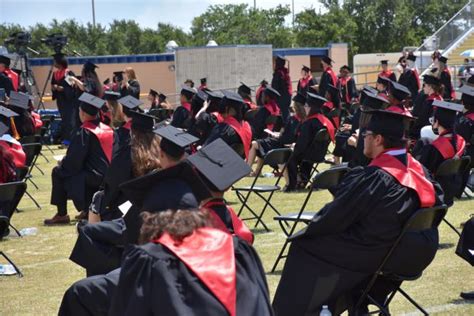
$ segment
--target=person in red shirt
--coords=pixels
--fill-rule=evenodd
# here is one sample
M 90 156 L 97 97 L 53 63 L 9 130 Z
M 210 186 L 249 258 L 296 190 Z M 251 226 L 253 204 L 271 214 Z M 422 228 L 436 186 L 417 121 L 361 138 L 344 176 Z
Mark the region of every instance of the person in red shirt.
M 16 175 L 14 157 L 8 148 L 7 148 L 2 145 L 2 141 L 0 141 L 0 184 L 11 182 L 16 180 Z M 9 128 L 6 124 L 0 122 L 0 136 L 3 136 L 7 132 Z
M 388 60 L 382 60 L 380 61 L 382 70 L 378 75 L 380 77 L 384 77 L 389 79 L 393 81 L 396 81 L 396 76 L 388 67 Z

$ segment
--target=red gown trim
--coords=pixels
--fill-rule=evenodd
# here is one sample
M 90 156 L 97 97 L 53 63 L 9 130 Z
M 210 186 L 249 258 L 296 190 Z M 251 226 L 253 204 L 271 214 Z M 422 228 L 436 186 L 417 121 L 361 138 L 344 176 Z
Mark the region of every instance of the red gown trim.
M 466 143 L 464 139 L 464 138 L 459 135 L 456 135 L 456 142 L 458 149 L 456 153 L 451 142 L 452 138 L 453 137 L 445 137 L 441 135 L 439 137 L 432 142 L 432 144 L 440 153 L 443 157 L 445 159 L 450 159 L 456 156 L 457 157 L 461 157 L 463 154 L 465 149 Z
M 436 93 L 432 93 L 434 94 L 430 94 L 427 98 L 427 100 L 434 100 L 432 101 L 437 100 L 441 101 L 443 100 L 442 96 Z
M 311 80 L 313 78 L 312 75 L 309 75 L 303 78 L 299 79 L 299 82 L 300 88 L 304 89 L 308 84 Z
M 21 144 L 12 143 L 2 140 L 0 140 L 0 146 L 4 147 L 6 150 L 12 154 L 14 163 L 16 168 L 21 168 L 25 167 L 26 159 L 26 155 L 21 145 Z
M 426 179 L 422 165 L 409 154 L 407 154 L 407 164 L 406 166 L 396 158 L 384 152 L 376 157 L 370 164 L 370 166 L 375 166 L 380 168 L 392 176 L 403 186 L 414 190 L 417 194 L 420 201 L 420 205 L 422 208 L 431 207 L 435 204 L 435 190 L 433 185 L 430 181 Z
M 338 83 L 340 87 L 341 92 L 342 90 L 342 88 L 345 87 L 345 93 L 344 98 L 346 103 L 349 104 L 351 103 L 351 99 L 349 93 L 348 85 L 346 84 L 352 79 L 349 75 L 349 77 L 341 77 L 338 79 Z
M 231 217 L 234 234 L 242 239 L 246 241 L 250 244 L 253 244 L 254 239 L 254 235 L 241 219 L 237 216 L 233 208 L 227 205 L 222 201 L 209 201 L 202 207 L 209 209 L 214 221 L 215 226 L 220 229 L 226 232 L 229 232 L 226 226 L 222 220 L 212 208 L 214 206 L 225 206 L 227 210 Z
M 132 122 L 132 120 L 129 120 L 129 121 L 125 123 L 122 127 L 128 130 L 132 129 L 131 128 Z
M 452 82 L 450 79 L 450 84 L 451 92 L 450 96 L 452 100 L 456 99 L 456 95 L 455 90 L 453 86 Z M 449 76 L 449 78 L 451 78 L 451 74 L 448 68 L 446 68 L 442 71 L 448 74 Z
M 6 68 L 4 72 L 9 78 L 12 82 L 12 83 L 14 90 L 14 91 L 18 91 L 19 83 L 19 78 L 18 74 L 9 68 Z
M 270 100 L 269 102 L 264 104 L 264 108 L 268 110 L 270 114 L 270 116 L 276 116 L 280 115 L 280 109 L 276 101 L 274 100 Z M 266 126 L 269 130 L 273 130 L 274 126 L 274 124 L 267 124 Z
M 43 123 L 41 119 L 41 116 L 37 113 L 33 111 L 32 110 L 31 114 L 35 128 L 36 129 L 41 128 L 43 125 Z
M 224 120 L 224 123 L 228 124 L 230 126 L 234 129 L 241 139 L 243 144 L 245 155 L 247 158 L 250 149 L 252 138 L 252 133 L 250 125 L 246 121 L 238 122 L 235 118 L 231 116 L 227 116 Z
M 107 159 L 110 163 L 112 159 L 114 132 L 112 128 L 106 125 L 101 122 L 97 125 L 89 121 L 87 121 L 82 124 L 82 128 L 86 129 L 95 135 L 98 139 L 102 149 Z
M 334 86 L 336 86 L 337 82 L 337 77 L 332 68 L 330 67 L 329 67 L 325 70 L 326 74 L 327 72 L 331 78 L 332 82 L 331 84 Z
M 465 117 L 472 121 L 474 121 L 474 112 L 466 114 L 465 113 Z
M 181 242 L 177 242 L 171 238 L 170 234 L 165 233 L 157 239 L 152 242 L 161 244 L 171 252 L 191 270 L 203 283 L 232 316 L 236 316 L 236 269 L 233 240 L 231 235 L 220 230 L 206 227 L 195 230 L 193 234 L 187 237 Z
M 191 112 L 191 104 L 186 102 L 184 103 L 182 103 L 181 106 L 185 108 L 188 112 Z
M 218 123 L 223 123 L 224 121 L 224 117 L 218 112 L 211 112 L 211 116 L 212 115 L 216 118 Z
M 390 70 L 386 70 L 388 71 L 381 71 L 378 75 L 379 77 L 390 78 L 390 76 L 394 73 Z
M 335 140 L 335 128 L 333 123 L 326 117 L 323 114 L 317 113 L 307 117 L 306 120 L 315 119 L 317 119 L 328 131 L 331 141 L 334 142 Z
M 244 104 L 245 103 L 248 105 L 249 109 L 253 110 L 257 108 L 257 105 L 255 104 L 250 100 L 244 100 Z

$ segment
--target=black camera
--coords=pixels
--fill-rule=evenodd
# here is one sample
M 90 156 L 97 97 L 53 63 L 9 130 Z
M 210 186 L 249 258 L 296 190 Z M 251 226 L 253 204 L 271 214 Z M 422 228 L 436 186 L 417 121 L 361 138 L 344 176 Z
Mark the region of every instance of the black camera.
M 49 35 L 45 38 L 41 39 L 41 42 L 51 47 L 55 50 L 56 53 L 60 53 L 63 47 L 67 45 L 67 37 L 62 34 L 58 33 L 57 34 L 53 34 Z
M 27 32 L 17 32 L 12 34 L 4 41 L 5 45 L 11 44 L 17 47 L 23 46 L 27 46 L 31 41 L 31 34 Z

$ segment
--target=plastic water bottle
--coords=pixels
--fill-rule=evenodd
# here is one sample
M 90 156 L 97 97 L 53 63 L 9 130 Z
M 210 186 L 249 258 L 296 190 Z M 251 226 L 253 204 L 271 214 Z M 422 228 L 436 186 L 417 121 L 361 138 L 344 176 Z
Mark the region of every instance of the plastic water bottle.
M 263 173 L 263 177 L 266 178 L 273 178 L 274 176 L 275 175 L 271 172 L 266 172 L 268 173 Z
M 20 230 L 20 234 L 23 236 L 33 236 L 37 235 L 38 229 L 35 227 L 31 227 L 29 228 L 24 228 Z
M 323 305 L 322 309 L 320 313 L 320 316 L 332 316 L 332 315 L 327 305 Z

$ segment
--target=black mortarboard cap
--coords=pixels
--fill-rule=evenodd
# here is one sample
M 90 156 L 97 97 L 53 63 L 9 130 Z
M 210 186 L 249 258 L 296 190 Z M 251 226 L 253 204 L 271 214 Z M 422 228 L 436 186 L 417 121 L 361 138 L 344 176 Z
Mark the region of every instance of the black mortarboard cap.
M 160 147 L 164 152 L 173 157 L 179 157 L 184 154 L 184 149 L 188 146 L 198 141 L 198 138 L 188 133 L 173 126 L 169 125 L 168 126 L 156 128 L 153 132 L 162 137 L 162 139 L 160 143 Z
M 283 56 L 281 55 L 277 55 L 276 58 L 278 60 L 285 61 L 285 63 L 287 59 Z
M 207 82 L 207 78 L 205 77 L 200 79 L 201 84 L 205 84 Z
M 430 75 L 424 75 L 423 78 L 424 83 L 428 84 L 439 85 L 441 84 L 440 79 L 434 76 Z
M 19 115 L 17 113 L 5 107 L 0 105 L 0 115 L 5 117 L 8 118 L 14 117 Z
M 307 71 L 305 72 L 310 72 L 311 69 L 307 66 L 306 65 L 302 65 L 302 70 Z
M 120 97 L 121 96 L 119 92 L 111 91 L 105 91 L 104 94 L 104 99 L 107 100 L 118 100 Z
M 95 64 L 89 61 L 88 62 L 87 60 L 83 66 L 84 70 L 87 72 L 95 70 L 95 68 L 97 68 L 99 67 Z
M 7 125 L 2 122 L 0 122 L 0 137 L 4 135 L 9 129 L 9 127 Z
M 6 67 L 9 67 L 10 66 L 10 62 L 11 62 L 10 58 L 4 55 L 0 55 L 0 63 L 5 64 Z
M 326 101 L 327 103 L 327 99 L 317 94 L 312 93 L 308 92 L 307 94 L 306 101 L 307 104 L 312 107 L 321 107 Z
M 406 60 L 416 61 L 416 56 L 412 54 L 409 54 L 406 59 L 408 59 Z
M 205 92 L 208 96 L 210 100 L 219 101 L 223 99 L 224 95 L 221 91 L 216 91 L 206 90 Z
M 260 83 L 260 85 L 267 85 L 268 83 L 264 78 Z
M 435 107 L 434 112 L 434 117 L 439 123 L 442 126 L 449 129 L 453 128 L 456 121 L 457 116 L 457 112 L 462 112 L 465 107 L 461 104 L 454 103 L 438 100 L 434 100 L 432 104 Z
M 401 101 L 411 96 L 411 93 L 409 89 L 405 86 L 396 82 L 392 81 L 391 82 L 391 88 L 390 92 L 394 98 L 395 97 L 397 100 Z
M 306 102 L 306 98 L 303 94 L 299 93 L 297 93 L 293 98 L 292 100 L 301 104 L 305 104 Z
M 231 106 L 237 109 L 241 109 L 242 106 L 244 101 L 242 97 L 237 93 L 236 93 L 232 91 L 226 90 L 224 91 L 223 92 L 224 96 L 222 100 L 223 105 L 226 106 Z
M 238 88 L 239 93 L 240 91 L 246 94 L 250 95 L 252 90 L 249 86 L 242 82 L 240 82 L 241 84 Z
M 330 57 L 326 56 L 324 56 L 323 58 L 322 56 L 322 61 L 329 65 L 333 63 L 333 61 Z
M 116 71 L 112 73 L 116 76 L 123 75 L 124 73 L 124 71 Z
M 370 114 L 370 119 L 367 127 L 367 131 L 370 131 L 376 134 L 380 134 L 383 136 L 401 140 L 404 139 L 407 122 L 408 120 L 412 120 L 413 118 L 406 115 L 390 111 L 382 110 L 372 110 L 368 111 L 363 111 Z
M 378 76 L 377 81 L 377 83 L 387 85 L 385 86 L 390 86 L 391 82 L 392 81 L 388 78 L 383 76 Z
M 206 101 L 207 101 L 208 97 L 208 96 L 204 91 L 200 90 L 194 95 L 194 98 L 198 98 L 200 101 L 202 103 Z
M 223 192 L 231 186 L 237 181 L 250 173 L 251 169 L 245 161 L 229 146 L 220 138 L 202 148 L 196 153 L 188 157 L 187 160 L 197 169 L 209 186 L 212 191 L 216 191 Z
M 383 65 L 388 65 L 388 60 L 382 60 L 379 62 Z
M 186 85 L 183 85 L 181 89 L 181 90 L 180 94 L 185 96 L 189 99 L 193 99 L 191 98 L 196 94 L 196 90 L 195 89 L 190 87 Z
M 30 97 L 28 94 L 20 92 L 12 91 L 11 90 L 10 95 L 9 105 L 17 108 L 24 109 L 28 109 L 29 105 Z
M 439 100 L 434 100 L 432 104 L 432 106 L 436 106 L 437 108 L 441 108 L 449 111 L 456 112 L 462 112 L 464 108 L 463 108 L 462 104 L 461 104 L 450 102 Z
M 104 83 L 102 84 L 106 85 L 110 84 L 110 78 L 108 78 L 102 82 Z
M 66 55 L 62 53 L 56 53 L 52 55 L 52 56 L 54 60 L 54 61 L 58 62 L 64 59 Z
M 446 64 L 448 60 L 449 59 L 443 56 L 440 56 L 438 60 L 443 63 Z
M 474 106 L 474 86 L 469 86 L 465 84 L 459 88 L 459 92 L 462 92 L 461 99 L 464 105 L 469 106 Z
M 348 71 L 349 72 L 351 72 L 352 71 L 350 67 L 347 65 L 343 65 L 340 69 L 340 70 L 344 70 L 344 69 Z
M 165 97 L 167 96 L 162 93 L 158 93 L 160 94 L 158 95 L 160 99 L 165 100 L 166 100 L 167 97 Z
M 269 86 L 268 85 L 265 89 L 264 93 L 274 99 L 277 99 L 281 97 L 280 93 L 276 90 L 273 88 Z
M 375 94 L 379 93 L 378 92 L 377 89 L 376 89 L 373 87 L 366 85 L 364 85 L 362 91 L 363 92 L 365 93 L 368 92 Z
M 155 97 L 156 97 L 160 94 L 156 91 L 157 90 L 151 89 L 149 90 L 149 94 L 154 96 Z
M 132 123 L 131 125 L 132 129 L 137 130 L 144 132 L 153 132 L 153 131 L 156 121 L 155 117 L 153 116 L 138 112 L 134 111 L 131 112 Z
M 139 106 L 143 104 L 144 103 L 140 100 L 130 95 L 128 95 L 118 99 L 118 101 L 121 105 L 122 104 L 123 107 L 129 110 L 136 110 Z
M 79 101 L 81 101 L 80 106 L 83 111 L 90 115 L 96 115 L 100 109 L 101 109 L 105 102 L 104 100 L 91 94 L 85 92 L 79 97 Z
M 386 108 L 389 104 L 388 100 L 382 97 L 377 94 L 369 92 L 365 92 L 366 96 L 364 99 L 364 103 L 363 101 L 364 106 L 369 107 L 372 109 L 378 110 Z

